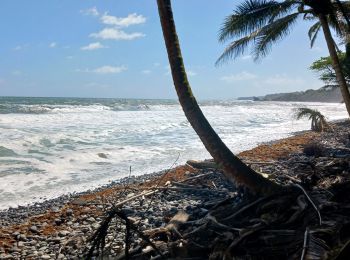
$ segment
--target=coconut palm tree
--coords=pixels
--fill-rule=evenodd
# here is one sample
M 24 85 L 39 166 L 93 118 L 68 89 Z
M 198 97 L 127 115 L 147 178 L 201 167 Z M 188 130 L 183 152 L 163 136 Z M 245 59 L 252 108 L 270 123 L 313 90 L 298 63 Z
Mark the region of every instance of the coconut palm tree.
M 330 26 L 335 29 L 339 35 L 343 35 L 340 24 L 344 23 L 339 18 L 339 5 L 329 0 L 285 0 L 281 2 L 274 0 L 246 0 L 238 6 L 237 6 L 232 15 L 227 17 L 220 31 L 219 40 L 223 42 L 234 38 L 235 40 L 229 44 L 217 61 L 218 64 L 241 55 L 248 47 L 252 46 L 252 53 L 256 61 L 267 55 L 273 44 L 287 36 L 300 17 L 306 20 L 318 20 L 310 29 L 309 34 L 312 44 L 313 44 L 320 30 L 323 30 L 324 35 L 332 61 L 333 66 L 349 116 L 350 116 L 350 94 L 341 67 L 337 53 L 336 46 L 330 30 Z
M 324 131 L 325 128 L 329 126 L 326 120 L 324 115 L 321 114 L 318 110 L 307 108 L 298 108 L 296 111 L 295 116 L 297 120 L 301 119 L 302 118 L 309 118 L 307 119 L 311 120 L 311 130 L 315 131 L 320 132 Z
M 181 52 L 179 41 L 176 30 L 170 0 L 157 0 L 158 7 L 162 30 L 165 42 L 173 80 L 179 101 L 188 120 L 208 151 L 213 157 L 216 163 L 222 167 L 226 176 L 235 183 L 249 188 L 251 192 L 259 194 L 270 194 L 283 190 L 281 186 L 261 176 L 245 164 L 229 150 L 211 126 L 203 114 L 193 94 L 189 83 L 187 77 Z

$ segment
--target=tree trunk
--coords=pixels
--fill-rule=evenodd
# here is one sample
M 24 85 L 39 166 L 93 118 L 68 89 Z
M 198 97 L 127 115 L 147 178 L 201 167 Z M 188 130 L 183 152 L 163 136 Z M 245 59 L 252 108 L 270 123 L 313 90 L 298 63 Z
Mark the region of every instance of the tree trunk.
M 213 129 L 203 114 L 193 94 L 187 78 L 174 21 L 170 0 L 157 0 L 159 14 L 170 65 L 172 74 L 173 80 L 180 103 L 188 120 L 208 151 L 212 156 L 217 164 L 222 167 L 226 176 L 235 183 L 249 188 L 252 193 L 267 195 L 283 190 L 283 187 L 263 177 L 246 165 L 230 151 Z
M 346 13 L 340 0 L 336 0 L 339 9 L 336 13 L 337 18 L 339 21 L 339 27 L 341 31 L 345 45 L 345 58 L 343 62 L 342 63 L 342 67 L 348 74 L 349 76 L 350 66 L 350 21 L 348 17 L 347 18 Z M 346 21 L 346 25 L 341 21 Z
M 347 111 L 350 117 L 350 95 L 345 78 L 342 71 L 338 56 L 336 50 L 333 38 L 332 37 L 326 17 L 323 13 L 318 15 L 324 34 L 325 38 L 333 65 L 337 80 L 339 84 L 341 92 Z

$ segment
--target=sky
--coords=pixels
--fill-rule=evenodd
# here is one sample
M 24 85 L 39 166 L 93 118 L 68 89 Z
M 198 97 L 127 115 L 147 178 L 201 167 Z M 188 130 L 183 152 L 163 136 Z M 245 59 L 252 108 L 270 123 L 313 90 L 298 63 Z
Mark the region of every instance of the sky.
M 176 98 L 169 67 L 158 15 L 156 0 L 37 0 L 33 1 L 15 0 L 2 0 L 0 4 L 0 96 L 82 97 L 133 98 Z M 173 0 L 173 9 L 182 52 L 190 82 L 196 97 L 200 99 L 232 99 L 243 96 L 256 96 L 273 93 L 297 91 L 322 87 L 322 82 L 317 79 L 317 75 L 308 69 L 311 63 L 322 56 L 328 56 L 322 33 L 311 50 L 307 34 L 308 24 L 301 20 L 293 29 L 289 36 L 275 45 L 269 55 L 258 63 L 254 62 L 248 52 L 239 58 L 219 66 L 215 66 L 215 62 L 227 45 L 218 42 L 218 32 L 225 17 L 229 15 L 240 1 L 230 0 Z

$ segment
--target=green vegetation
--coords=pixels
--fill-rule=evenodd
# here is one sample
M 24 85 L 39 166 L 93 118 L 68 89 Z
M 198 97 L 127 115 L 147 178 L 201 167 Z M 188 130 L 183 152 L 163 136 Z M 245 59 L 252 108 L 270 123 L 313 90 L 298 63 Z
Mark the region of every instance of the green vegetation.
M 319 79 L 323 81 L 327 86 L 335 86 L 339 87 L 336 77 L 336 75 L 332 65 L 332 60 L 330 56 L 326 57 L 322 57 L 311 64 L 310 69 L 318 73 L 319 73 Z M 340 61 L 343 73 L 347 83 L 349 84 L 350 82 L 350 71 L 348 67 L 344 65 L 345 61 L 346 55 L 344 52 L 338 52 L 339 61 Z
M 322 29 L 327 44 L 335 74 L 349 115 L 350 117 L 350 95 L 337 53 L 337 49 L 329 27 L 334 29 L 336 33 L 344 38 L 350 34 L 346 24 L 345 24 L 339 4 L 328 0 L 323 1 L 311 0 L 305 0 L 301 1 L 293 0 L 285 0 L 281 2 L 273 0 L 246 0 L 237 6 L 232 15 L 228 16 L 225 20 L 220 32 L 219 39 L 222 42 L 233 40 L 224 51 L 217 61 L 218 64 L 241 55 L 251 46 L 251 53 L 256 61 L 266 56 L 274 44 L 288 35 L 299 18 L 309 21 L 316 21 L 309 30 L 309 35 L 312 46 L 319 32 Z M 340 7 L 350 14 L 349 4 Z
M 315 131 L 320 132 L 324 131 L 327 126 L 328 128 L 328 124 L 326 120 L 324 115 L 323 115 L 317 110 L 312 109 L 308 108 L 298 108 L 295 115 L 297 120 L 301 119 L 302 118 L 309 118 L 307 119 L 311 120 L 311 130 Z

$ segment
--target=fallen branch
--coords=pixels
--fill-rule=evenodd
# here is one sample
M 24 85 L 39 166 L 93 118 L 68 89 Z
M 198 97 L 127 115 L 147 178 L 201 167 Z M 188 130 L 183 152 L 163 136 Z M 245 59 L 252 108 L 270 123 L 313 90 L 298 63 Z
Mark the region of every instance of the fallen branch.
M 305 189 L 301 186 L 301 185 L 297 184 L 292 185 L 295 186 L 302 190 L 305 195 L 313 207 L 316 211 L 318 215 L 319 220 L 319 224 L 321 227 L 322 223 L 322 220 L 320 212 L 318 208 L 315 204 L 311 198 L 307 193 Z
M 225 190 L 217 190 L 202 188 L 190 188 L 172 187 L 150 187 L 145 189 L 153 189 L 166 190 L 183 191 L 187 191 L 204 192 L 214 192 L 223 193 L 227 193 L 227 191 Z
M 180 182 L 185 182 L 196 179 L 208 176 L 209 175 L 211 175 L 215 173 L 216 172 L 210 172 L 208 173 L 197 175 L 193 177 L 188 178 Z
M 301 256 L 301 260 L 304 260 L 305 258 L 307 247 L 308 240 L 309 228 L 307 227 L 305 231 L 304 237 L 303 248 Z
M 121 206 L 128 202 L 143 196 L 148 196 L 153 194 L 157 192 L 159 190 L 153 190 L 155 191 L 143 192 L 137 195 L 131 197 L 115 204 L 112 206 L 116 208 Z

